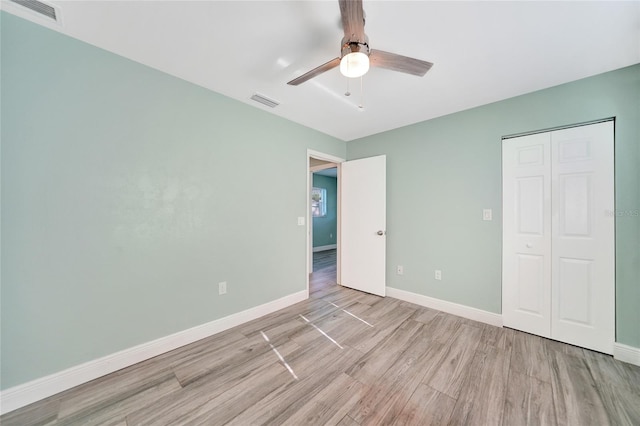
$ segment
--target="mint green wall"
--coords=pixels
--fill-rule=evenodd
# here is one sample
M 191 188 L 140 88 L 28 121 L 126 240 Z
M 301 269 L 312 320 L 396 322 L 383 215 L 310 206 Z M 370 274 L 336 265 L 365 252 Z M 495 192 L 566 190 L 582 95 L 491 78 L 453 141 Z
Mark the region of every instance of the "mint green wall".
M 379 134 L 347 143 L 347 159 L 354 159 L 381 154 L 387 154 L 387 285 L 401 289 L 497 313 L 501 311 L 501 136 L 549 128 L 616 116 L 615 179 L 616 208 L 622 212 L 637 212 L 640 206 L 640 65 L 631 67 Z M 616 225 L 616 279 L 617 341 L 640 348 L 640 216 L 619 216 Z M 493 222 L 482 221 L 482 208 L 493 208 Z M 442 269 L 443 281 L 434 280 L 434 269 Z M 399 276 L 394 273 L 397 264 L 404 265 L 404 276 Z
M 7 388 L 306 289 L 306 227 L 297 226 L 297 216 L 306 216 L 307 148 L 345 158 L 346 143 L 15 17 L 1 13 L 2 144 L 1 149 L 1 264 L 2 389 Z M 228 281 L 228 295 L 217 296 L 218 281 Z M 259 191 L 265 172 L 269 174 L 271 191 Z M 270 227 L 263 226 L 266 213 Z
M 313 176 L 313 187 L 325 188 L 327 192 L 327 212 L 326 216 L 313 218 L 313 247 L 318 247 L 336 244 L 337 228 L 337 179 L 332 177 L 315 174 Z

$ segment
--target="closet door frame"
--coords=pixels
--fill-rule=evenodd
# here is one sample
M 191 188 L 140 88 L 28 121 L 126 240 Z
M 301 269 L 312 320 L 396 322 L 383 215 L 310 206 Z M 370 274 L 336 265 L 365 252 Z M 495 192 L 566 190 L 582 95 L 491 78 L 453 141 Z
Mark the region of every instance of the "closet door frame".
M 611 354 L 615 340 L 615 216 L 609 213 L 614 210 L 614 118 L 503 138 L 503 242 L 502 313 L 505 326 Z M 533 211 L 522 212 L 523 206 Z

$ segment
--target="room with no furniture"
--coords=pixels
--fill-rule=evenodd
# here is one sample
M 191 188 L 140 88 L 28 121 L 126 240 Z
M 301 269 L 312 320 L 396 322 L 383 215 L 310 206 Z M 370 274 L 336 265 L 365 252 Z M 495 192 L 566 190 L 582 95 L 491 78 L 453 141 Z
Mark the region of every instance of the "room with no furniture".
M 0 425 L 437 425 L 639 425 L 640 414 L 640 2 L 253 1 L 128 1 L 0 0 Z

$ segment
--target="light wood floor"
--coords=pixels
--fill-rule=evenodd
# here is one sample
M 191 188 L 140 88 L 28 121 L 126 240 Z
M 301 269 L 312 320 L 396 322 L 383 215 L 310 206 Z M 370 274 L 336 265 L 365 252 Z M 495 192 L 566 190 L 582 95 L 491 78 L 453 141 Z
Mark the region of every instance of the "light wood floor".
M 0 418 L 2 425 L 68 424 L 87 425 L 219 425 L 286 424 L 341 425 L 406 424 L 525 425 L 529 424 L 594 425 L 640 425 L 640 368 L 617 361 L 605 355 L 504 328 L 490 326 L 390 298 L 382 298 L 335 286 L 335 252 L 318 254 L 318 269 L 313 273 L 311 299 L 272 314 L 70 390 Z

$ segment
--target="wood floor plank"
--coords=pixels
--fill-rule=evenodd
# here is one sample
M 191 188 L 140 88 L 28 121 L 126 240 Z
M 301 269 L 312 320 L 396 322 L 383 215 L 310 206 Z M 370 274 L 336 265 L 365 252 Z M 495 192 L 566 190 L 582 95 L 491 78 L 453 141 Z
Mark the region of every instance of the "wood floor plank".
M 574 356 L 562 351 L 552 350 L 550 354 L 551 368 L 551 378 L 556 416 L 559 425 L 581 424 L 610 425 L 609 418 L 595 384 L 583 358 Z
M 263 329 L 278 325 L 293 318 L 297 317 L 298 314 L 303 314 L 317 309 L 326 308 L 327 304 L 321 300 L 309 299 L 293 305 L 284 310 L 281 310 L 243 324 L 235 328 L 240 333 L 246 336 L 249 336 L 257 334 Z
M 18 410 L 13 411 L 6 414 L 1 417 L 0 424 L 4 426 L 21 426 L 25 425 L 44 426 L 55 424 L 58 415 L 60 404 L 59 396 L 55 396 L 29 405 Z
M 438 343 L 447 344 L 451 341 L 456 334 L 458 329 L 461 325 L 461 318 L 441 312 L 439 312 L 433 319 L 426 324 L 430 331 L 430 338 Z
M 401 307 L 402 301 L 396 299 L 386 298 L 382 298 L 376 302 L 370 304 L 371 308 L 367 311 L 363 313 L 367 318 L 374 319 L 382 318 L 392 313 L 396 310 Z M 418 308 L 416 306 L 415 312 Z
M 608 382 L 613 385 L 619 388 L 624 389 L 631 393 L 640 394 L 640 367 L 617 361 L 612 356 L 592 351 L 584 351 L 586 365 L 596 384 L 597 385 Z
M 328 334 L 337 341 L 342 343 L 350 341 L 356 336 L 359 336 L 370 331 L 376 327 L 375 324 L 370 323 L 358 316 L 354 317 L 354 314 L 349 314 L 342 309 L 336 316 L 337 321 L 333 322 L 327 330 Z M 324 330 L 325 328 L 321 326 L 320 328 Z
M 620 363 L 627 372 L 630 378 L 630 381 L 635 384 L 635 385 L 640 386 L 640 365 L 633 365 L 629 363 L 625 362 L 621 362 L 616 360 L 613 361 L 616 362 L 620 362 Z
M 223 424 L 230 421 L 246 409 L 283 384 L 293 380 L 288 371 L 280 363 L 272 363 L 261 369 L 250 373 L 240 381 L 236 381 L 229 386 L 222 389 L 217 389 L 209 384 L 200 387 L 191 392 L 184 392 L 171 397 L 162 398 L 155 403 L 148 406 L 127 416 L 127 422 L 129 426 L 144 425 L 195 424 Z
M 506 426 L 513 425 L 557 425 L 555 414 L 551 384 L 540 380 L 532 376 L 513 371 L 509 373 L 509 380 L 506 397 L 504 418 L 502 424 Z
M 428 308 L 420 307 L 416 312 L 412 318 L 413 320 L 427 324 L 431 321 L 438 315 L 440 311 Z
M 354 328 L 358 333 L 367 326 L 361 323 L 354 323 L 354 320 L 345 313 L 340 311 L 335 311 L 331 316 L 323 318 L 317 321 L 312 321 L 305 317 L 300 320 L 306 325 L 287 336 L 287 337 L 301 346 L 313 345 L 317 341 L 326 340 L 337 345 L 343 346 L 345 333 Z
M 551 374 L 549 360 L 549 353 L 547 344 L 544 338 L 526 333 L 522 332 L 513 332 L 513 346 L 512 353 L 511 368 L 516 372 L 528 375 L 544 382 L 551 383 Z
M 255 335 L 245 341 L 240 341 L 235 344 L 224 347 L 220 347 L 210 352 L 206 352 L 195 357 L 189 357 L 182 361 L 174 363 L 172 367 L 175 374 L 182 386 L 186 386 L 211 374 L 222 375 L 229 369 L 233 369 L 235 365 L 244 363 L 254 359 L 258 358 L 262 355 L 270 355 L 271 349 L 267 341 L 261 336 Z M 298 346 L 285 345 L 285 350 L 294 350 Z
M 73 418 L 77 415 L 93 411 L 97 412 L 135 395 L 156 387 L 175 378 L 173 371 L 150 360 L 138 366 L 134 366 L 95 380 L 80 386 L 62 396 L 60 401 L 59 418 Z
M 239 332 L 234 328 L 219 333 L 194 342 L 157 356 L 153 358 L 153 362 L 159 365 L 162 364 L 168 366 L 176 360 L 184 359 L 185 356 L 191 356 L 198 353 L 211 350 L 211 348 L 222 347 L 230 345 L 239 340 L 245 340 L 246 338 L 243 334 Z
M 347 415 L 346 414 L 337 426 L 361 426 L 357 422 Z
M 344 287 L 340 287 L 338 291 L 333 292 L 322 297 L 323 300 L 333 303 L 339 306 L 343 307 L 348 304 L 352 303 L 356 301 L 360 301 L 364 303 L 369 304 L 363 301 L 367 300 L 364 293 Z M 372 297 L 378 297 L 377 295 Z
M 456 400 L 421 383 L 415 391 L 405 406 L 392 423 L 394 426 L 407 425 L 413 425 L 417 426 L 428 425 L 436 426 L 449 424 L 449 420 L 453 411 Z
M 206 382 L 224 384 L 241 379 L 247 374 L 251 372 L 259 369 L 268 364 L 280 362 L 284 367 L 283 360 L 300 349 L 300 346 L 291 341 L 283 341 L 282 343 L 270 344 L 270 342 L 265 341 L 249 348 L 253 351 L 242 355 L 229 358 L 222 364 L 218 364 L 216 368 L 207 368 L 206 365 L 196 370 L 197 377 L 195 377 L 191 380 L 184 380 L 180 385 L 187 387 L 202 381 Z M 175 372 L 179 372 L 176 366 Z
M 424 324 L 411 320 L 407 320 L 402 324 L 393 332 L 378 346 L 364 355 L 350 368 L 346 371 L 350 376 L 364 384 L 372 384 L 391 367 L 406 349 L 409 343 L 417 338 L 418 333 L 424 328 Z
M 356 334 L 345 340 L 345 344 L 350 346 L 363 353 L 367 353 L 378 345 L 397 329 L 400 325 L 413 315 L 415 309 L 401 307 L 397 307 L 396 309 L 386 313 L 385 315 L 371 321 L 377 321 L 376 327 L 366 329 L 361 333 Z
M 311 376 L 320 375 L 315 379 L 324 380 L 322 375 L 323 369 L 331 367 L 333 362 L 338 362 L 341 366 L 345 359 L 354 359 L 354 361 L 362 355 L 347 346 L 339 347 L 321 336 L 313 345 L 304 346 L 288 355 L 286 358 L 288 364 L 297 377 L 301 380 Z
M 476 352 L 470 365 L 464 382 L 451 417 L 453 423 L 463 424 L 501 425 L 503 416 L 505 402 L 507 395 L 507 387 L 511 354 L 511 347 L 506 350 L 495 348 Z
M 475 350 L 479 343 L 482 333 L 482 329 L 464 324 L 457 327 L 454 337 L 444 348 L 440 359 L 435 363 L 431 365 L 425 377 L 423 382 L 427 385 L 453 398 L 457 398 L 464 383 L 475 354 Z
M 272 343 L 278 343 L 281 341 L 286 341 L 290 335 L 306 328 L 306 323 L 298 317 L 294 317 L 278 325 L 276 325 L 260 330 L 255 335 L 264 338 L 265 334 Z
M 76 411 L 71 415 L 64 417 L 58 419 L 57 425 L 74 426 L 115 426 L 126 422 L 126 418 L 127 414 L 137 409 L 137 407 L 143 406 L 155 401 L 160 398 L 179 392 L 182 388 L 175 377 L 170 377 L 165 381 L 151 388 L 146 389 L 123 399 L 119 398 L 113 398 L 109 404 L 100 409 L 93 409 L 80 411 Z
M 511 352 L 514 336 L 514 330 L 507 328 L 492 326 L 494 325 L 483 324 L 483 332 L 481 340 L 477 350 L 482 351 L 489 351 L 493 348 L 509 352 Z
M 334 304 L 329 303 L 321 299 L 322 304 L 315 305 L 313 309 L 308 309 L 300 313 L 299 315 L 302 315 L 311 321 L 318 321 L 339 311 L 339 306 Z M 356 302 L 348 304 L 350 306 Z M 295 317 L 299 318 L 298 316 Z
M 341 351 L 336 351 L 330 356 L 317 357 L 313 366 L 316 370 L 316 374 L 309 374 L 299 380 L 289 382 L 285 384 L 255 403 L 232 420 L 228 426 L 241 426 L 251 424 L 280 425 L 304 407 L 307 402 L 313 399 L 335 380 L 343 374 L 344 370 L 360 356 L 358 352 L 350 348 L 346 348 Z M 322 380 L 318 380 L 318 374 L 322 374 Z M 320 402 L 320 397 L 315 399 Z
M 572 345 L 564 343 L 550 339 L 543 338 L 543 342 L 545 346 L 548 353 L 556 352 L 561 354 L 568 355 L 579 358 L 584 359 L 585 349 Z
M 603 404 L 610 424 L 615 425 L 635 426 L 640 425 L 640 393 L 631 390 L 627 387 L 616 386 L 613 382 L 605 381 L 596 384 L 596 388 Z
M 640 374 L 640 367 L 616 361 L 612 356 L 592 351 L 584 351 L 586 365 L 595 383 L 598 393 L 612 424 L 640 425 Z
M 358 301 L 356 301 L 356 302 L 348 306 L 344 307 L 340 306 L 339 309 L 349 312 L 352 314 L 358 315 L 359 317 L 364 319 L 365 315 L 366 316 L 365 312 L 369 311 L 371 307 L 371 305 Z
M 273 371 L 265 370 L 263 371 L 269 374 L 256 375 L 249 381 L 247 381 L 231 389 L 194 410 L 184 414 L 180 418 L 180 423 L 186 425 L 218 425 L 227 424 L 284 384 L 293 382 L 291 376 L 282 372 L 281 366 L 278 363 L 277 368 L 280 372 L 276 371 L 275 365 Z
M 291 416 L 285 420 L 282 424 L 291 426 L 304 425 L 320 425 L 329 426 L 339 424 L 345 416 L 350 408 L 361 398 L 364 386 L 359 382 L 355 380 L 345 373 L 342 373 L 316 395 L 312 398 L 306 398 L 307 402 L 297 411 Z
M 401 411 L 413 394 L 420 383 L 428 365 L 433 364 L 433 359 L 440 357 L 441 346 L 431 341 L 424 327 L 421 327 L 408 344 L 406 349 L 387 371 L 383 373 L 379 379 L 370 385 L 368 390 L 364 395 L 349 412 L 349 416 L 357 422 L 363 424 L 390 424 Z
M 218 396 L 247 382 L 251 382 L 253 377 L 263 374 L 263 370 L 267 369 L 272 373 L 283 371 L 287 373 L 282 377 L 278 377 L 278 380 L 291 377 L 285 366 L 280 362 L 278 357 L 271 351 L 265 352 L 254 358 L 242 363 L 232 360 L 229 365 L 225 366 L 223 371 L 213 371 L 202 379 L 189 384 L 182 391 L 158 399 L 152 403 L 139 408 L 128 415 L 127 419 L 130 424 L 163 424 L 165 417 L 168 424 L 172 418 L 179 418 L 180 413 L 197 407 Z M 288 353 L 287 349 L 283 348 L 286 344 L 277 348 L 283 352 Z M 293 348 L 300 349 L 294 343 L 290 342 Z M 273 366 L 280 366 L 279 370 Z

